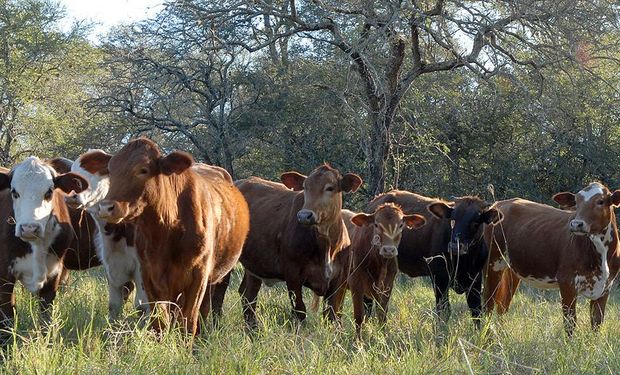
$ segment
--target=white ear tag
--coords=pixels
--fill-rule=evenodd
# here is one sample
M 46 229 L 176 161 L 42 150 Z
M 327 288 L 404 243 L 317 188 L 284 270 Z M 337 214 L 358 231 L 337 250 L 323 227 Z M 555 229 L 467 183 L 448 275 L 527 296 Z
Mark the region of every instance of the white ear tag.
M 375 246 L 377 246 L 381 245 L 381 240 L 379 235 L 377 234 L 376 233 L 373 237 L 371 244 Z
M 453 230 L 455 225 L 455 220 L 450 220 L 450 225 Z

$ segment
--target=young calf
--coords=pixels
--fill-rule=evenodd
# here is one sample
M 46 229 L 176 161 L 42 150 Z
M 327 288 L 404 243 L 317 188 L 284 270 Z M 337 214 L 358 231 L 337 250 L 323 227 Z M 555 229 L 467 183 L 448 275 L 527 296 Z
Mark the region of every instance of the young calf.
M 520 280 L 539 288 L 560 290 L 566 332 L 570 336 L 574 330 L 576 319 L 575 305 L 578 295 L 590 300 L 591 327 L 596 330 L 603 321 L 606 304 L 611 287 L 620 267 L 620 250 L 618 246 L 618 233 L 614 209 L 620 205 L 620 189 L 612 193 L 600 183 L 592 183 L 576 194 L 565 192 L 556 194 L 553 199 L 563 207 L 575 207 L 574 211 L 561 210 L 550 206 L 521 199 L 513 199 L 497 202 L 494 207 L 503 213 L 505 219 L 497 225 L 486 228 L 485 238 L 490 250 L 484 291 L 487 312 L 491 313 L 496 303 L 502 312 L 507 310 Z
M 93 219 L 97 229 L 96 234 L 94 232 L 97 255 L 102 262 L 106 271 L 109 289 L 109 316 L 111 320 L 116 320 L 122 308 L 124 300 L 123 295 L 128 282 L 134 282 L 136 290 L 134 306 L 144 314 L 149 312 L 148 300 L 143 283 L 138 252 L 135 246 L 135 226 L 129 223 L 113 224 L 107 223 L 98 216 L 99 204 L 108 193 L 109 187 L 108 163 L 112 156 L 101 150 L 90 150 L 78 158 L 71 166 L 72 171 L 84 177 L 89 182 L 89 187 L 81 192 L 68 195 L 65 199 L 68 205 L 73 208 L 86 210 Z
M 389 203 L 378 206 L 373 214 L 355 214 L 350 221 L 357 226 L 351 236 L 351 246 L 338 255 L 340 268 L 339 277 L 332 281 L 340 288 L 327 298 L 329 309 L 332 313 L 339 314 L 345 294 L 345 286 L 351 289 L 356 327 L 356 335 L 360 337 L 362 324 L 365 318 L 364 297 L 369 297 L 379 303 L 378 317 L 381 323 L 385 323 L 390 298 L 394 280 L 398 270 L 396 258 L 398 254 L 398 248 L 404 228 L 415 229 L 422 227 L 426 222 L 423 216 L 415 214 L 405 215 L 398 205 Z M 348 263 L 342 264 L 343 260 Z
M 12 168 L 9 173 L 0 172 L 0 217 L 4 218 L 0 223 L 0 281 L 0 311 L 2 315 L 1 327 L 8 330 L 12 325 L 15 312 L 14 284 L 18 279 L 27 290 L 39 296 L 44 320 L 49 320 L 50 307 L 57 291 L 63 269 L 63 259 L 75 236 L 68 210 L 63 200 L 64 193 L 73 191 L 80 192 L 88 186 L 87 181 L 73 173 L 59 174 L 48 164 L 35 157 L 29 157 Z
M 99 216 L 110 223 L 135 222 L 137 229 L 137 247 L 140 252 L 143 279 L 148 298 L 160 312 L 153 328 L 159 329 L 170 320 L 171 306 L 176 306 L 174 319 L 180 312 L 180 318 L 189 334 L 197 334 L 200 315 L 204 317 L 211 311 L 211 287 L 221 282 L 237 262 L 249 228 L 249 214 L 246 202 L 226 171 L 220 168 L 207 166 L 194 166 L 194 159 L 188 154 L 176 151 L 164 157 L 155 143 L 145 138 L 140 138 L 130 142 L 108 161 L 110 187 L 105 199 L 99 205 Z

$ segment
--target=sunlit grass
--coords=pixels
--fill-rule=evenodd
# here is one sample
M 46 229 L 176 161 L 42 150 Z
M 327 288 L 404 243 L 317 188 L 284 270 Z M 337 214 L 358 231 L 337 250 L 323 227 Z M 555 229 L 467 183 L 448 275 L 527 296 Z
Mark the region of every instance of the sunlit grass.
M 568 373 L 617 373 L 620 369 L 620 328 L 617 290 L 611 296 L 604 325 L 599 333 L 590 332 L 587 302 L 580 300 L 577 329 L 573 338 L 568 340 L 563 331 L 559 298 L 556 292 L 541 292 L 521 287 L 509 314 L 486 321 L 480 333 L 474 329 L 463 296 L 452 295 L 452 315 L 447 331 L 442 331 L 442 340 L 435 332 L 433 313 L 434 296 L 427 281 L 400 278 L 392 299 L 387 326 L 382 329 L 373 319 L 365 326 L 361 343 L 355 339 L 350 300 L 345 303 L 345 320 L 340 328 L 311 313 L 305 323 L 300 325 L 292 321 L 284 287 L 263 288 L 259 296 L 259 330 L 249 336 L 243 326 L 237 276 L 226 297 L 223 321 L 217 328 L 204 333 L 193 342 L 175 329 L 159 339 L 149 330 L 140 327 L 138 318 L 127 303 L 123 322 L 112 326 L 107 322 L 107 289 L 100 272 L 73 273 L 71 282 L 59 293 L 50 328 L 42 329 L 38 324 L 38 306 L 35 299 L 18 286 L 18 325 L 13 346 L 4 354 L 3 373 L 37 374 L 150 373 L 268 373 L 350 373 L 354 374 L 391 373 Z M 308 292 L 306 302 L 312 298 Z

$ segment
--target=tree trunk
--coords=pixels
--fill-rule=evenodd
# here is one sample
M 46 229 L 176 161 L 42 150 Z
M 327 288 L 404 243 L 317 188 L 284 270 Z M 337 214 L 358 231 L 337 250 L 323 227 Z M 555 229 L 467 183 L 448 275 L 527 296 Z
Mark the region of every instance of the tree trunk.
M 389 155 L 390 145 L 389 135 L 391 119 L 385 116 L 385 111 L 371 114 L 372 122 L 370 132 L 370 136 L 367 145 L 368 174 L 367 179 L 367 193 L 369 197 L 373 197 L 384 192 L 386 180 L 385 172 Z

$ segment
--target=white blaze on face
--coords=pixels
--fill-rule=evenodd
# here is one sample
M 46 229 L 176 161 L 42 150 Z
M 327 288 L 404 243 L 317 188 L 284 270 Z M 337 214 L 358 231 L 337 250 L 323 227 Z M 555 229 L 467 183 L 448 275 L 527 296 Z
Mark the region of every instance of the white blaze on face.
M 603 195 L 604 193 L 603 186 L 598 183 L 594 183 L 590 185 L 585 189 L 581 190 L 578 194 L 582 196 L 585 202 L 589 201 L 590 199 L 598 194 Z
M 19 229 L 22 224 L 35 224 L 40 226 L 41 236 L 47 229 L 47 224 L 52 213 L 52 199 L 45 199 L 51 197 L 50 191 L 53 195 L 54 183 L 53 179 L 54 175 L 52 168 L 44 163 L 39 159 L 35 157 L 29 157 L 13 168 L 11 182 L 11 190 L 16 228 L 16 236 L 19 236 Z
M 81 167 L 81 158 L 72 164 L 71 171 L 80 175 L 86 179 L 88 183 L 89 187 L 77 195 L 81 204 L 87 209 L 97 207 L 98 203 L 104 199 L 109 190 L 109 175 L 105 175 L 93 174 Z

